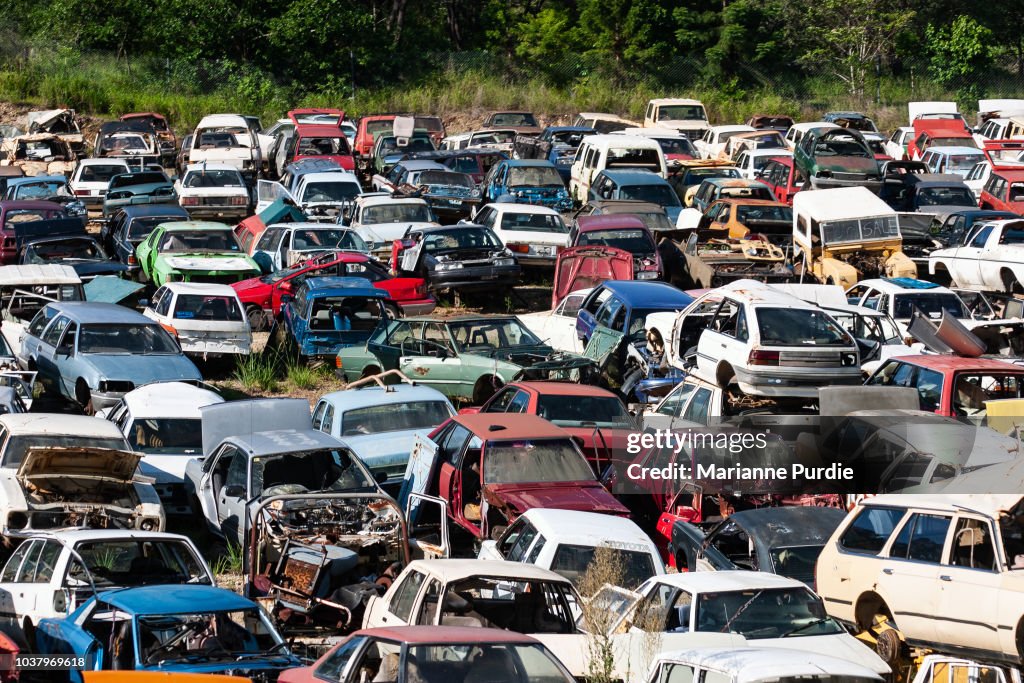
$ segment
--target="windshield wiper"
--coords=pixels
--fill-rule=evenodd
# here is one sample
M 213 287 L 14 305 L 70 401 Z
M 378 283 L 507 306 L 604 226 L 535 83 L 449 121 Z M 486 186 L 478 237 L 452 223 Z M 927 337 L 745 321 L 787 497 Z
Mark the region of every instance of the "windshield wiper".
M 800 626 L 794 628 L 784 633 L 780 637 L 786 637 L 794 635 L 813 626 L 819 625 L 830 621 L 831 619 L 827 617 L 823 617 L 811 621 Z

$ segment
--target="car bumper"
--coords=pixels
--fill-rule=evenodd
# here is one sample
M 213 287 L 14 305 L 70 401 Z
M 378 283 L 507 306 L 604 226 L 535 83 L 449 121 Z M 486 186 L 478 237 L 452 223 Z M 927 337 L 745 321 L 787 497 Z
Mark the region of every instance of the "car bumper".
M 182 340 L 180 343 L 183 351 L 186 355 L 205 359 L 233 355 L 246 355 L 250 354 L 251 341 L 247 343 L 243 342 L 203 341 Z
M 108 392 L 92 391 L 90 395 L 93 410 L 97 411 L 112 407 L 120 402 L 126 392 L 106 391 Z
M 823 386 L 842 385 L 860 385 L 863 381 L 860 367 L 856 366 L 836 368 L 808 368 L 790 369 L 777 367 L 759 368 L 734 368 L 738 385 L 743 392 L 751 395 L 779 397 L 816 398 L 819 394 L 819 388 Z
M 433 272 L 429 275 L 428 288 L 434 291 L 450 289 L 468 290 L 473 289 L 493 289 L 497 287 L 511 287 L 519 283 L 521 275 L 521 266 L 515 266 L 463 268 L 451 271 Z
M 403 315 L 408 317 L 417 316 L 428 315 L 435 310 L 437 303 L 434 299 L 424 299 L 415 301 L 398 303 Z
M 249 216 L 248 208 L 234 206 L 228 207 L 224 206 L 220 207 L 187 207 L 182 207 L 188 212 L 190 219 L 216 219 L 241 220 Z

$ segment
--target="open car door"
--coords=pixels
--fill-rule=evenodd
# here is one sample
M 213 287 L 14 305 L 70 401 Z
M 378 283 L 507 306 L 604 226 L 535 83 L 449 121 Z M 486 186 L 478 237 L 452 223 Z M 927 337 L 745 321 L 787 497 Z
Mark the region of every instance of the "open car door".
M 257 196 L 256 213 L 258 214 L 262 212 L 278 199 L 289 199 L 296 204 L 295 199 L 287 189 L 279 182 L 266 180 L 257 180 Z

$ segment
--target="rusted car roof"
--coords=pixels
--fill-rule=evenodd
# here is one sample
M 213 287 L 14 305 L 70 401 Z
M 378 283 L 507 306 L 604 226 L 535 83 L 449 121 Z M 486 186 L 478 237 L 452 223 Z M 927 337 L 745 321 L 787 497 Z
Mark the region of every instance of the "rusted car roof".
M 488 441 L 500 441 L 518 439 L 570 438 L 569 433 L 538 416 L 527 414 L 478 413 L 478 414 L 457 415 L 451 419 L 462 425 L 478 436 Z

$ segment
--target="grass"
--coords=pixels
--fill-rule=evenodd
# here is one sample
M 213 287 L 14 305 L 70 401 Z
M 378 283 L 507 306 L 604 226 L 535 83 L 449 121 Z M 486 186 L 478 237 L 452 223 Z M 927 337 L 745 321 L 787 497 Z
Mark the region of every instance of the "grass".
M 287 382 L 300 390 L 307 390 L 315 388 L 319 385 L 324 374 L 317 369 L 306 365 L 291 364 L 287 367 L 285 373 Z
M 241 546 L 233 543 L 228 543 L 225 548 L 225 551 L 216 558 L 211 565 L 211 569 L 215 577 L 227 574 L 241 574 L 243 566 L 243 552 Z
M 269 393 L 276 391 L 278 387 L 278 370 L 280 363 L 278 354 L 266 351 L 262 353 L 253 353 L 238 362 L 232 377 L 240 383 L 245 390 L 252 391 L 258 391 Z

